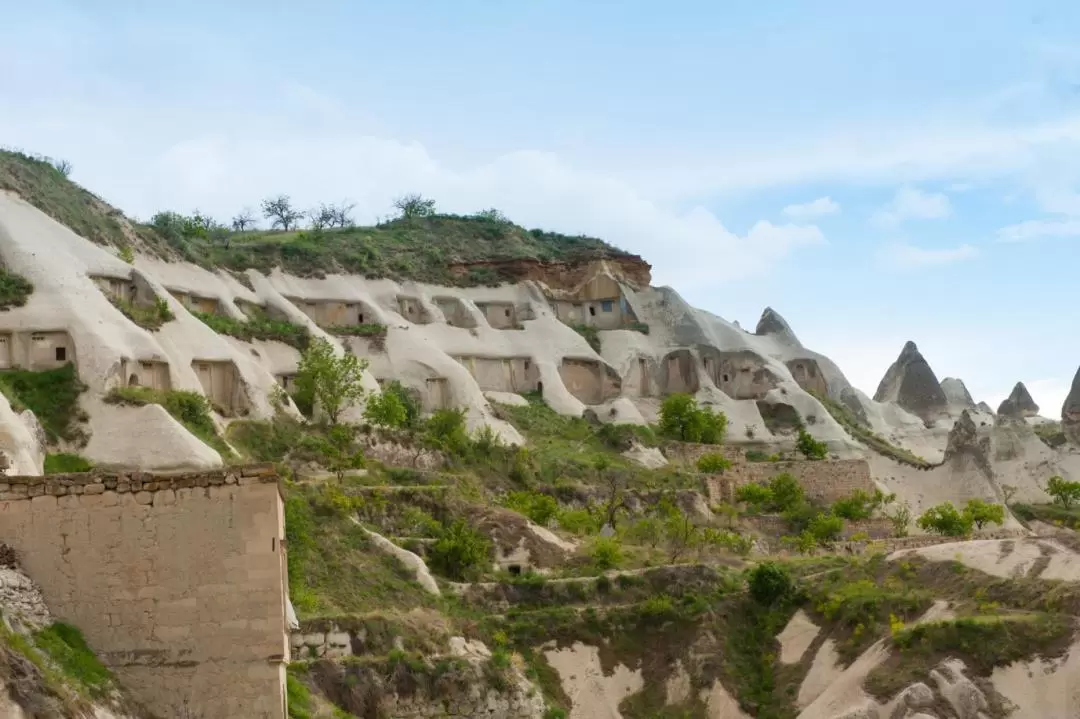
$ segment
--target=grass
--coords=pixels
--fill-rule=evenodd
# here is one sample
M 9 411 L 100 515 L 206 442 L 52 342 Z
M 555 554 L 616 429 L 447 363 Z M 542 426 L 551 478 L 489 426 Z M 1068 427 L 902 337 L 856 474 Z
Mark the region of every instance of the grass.
M 50 658 L 65 676 L 73 680 L 92 697 L 101 698 L 109 694 L 113 686 L 112 674 L 101 663 L 87 645 L 80 631 L 72 625 L 57 622 L 34 633 L 33 640 L 36 646 Z
M 56 369 L 43 371 L 9 370 L 0 373 L 0 390 L 9 401 L 15 411 L 31 409 L 41 424 L 50 443 L 65 441 L 78 443 L 86 441 L 86 434 L 79 425 L 89 419 L 79 406 L 79 396 L 87 388 L 79 379 L 74 365 L 70 363 Z
M 46 454 L 44 462 L 44 474 L 61 474 L 89 472 L 94 466 L 91 462 L 80 455 L 72 453 L 60 452 L 62 453 L 52 453 Z
M 151 331 L 155 331 L 161 328 L 165 323 L 174 320 L 175 316 L 170 309 L 166 300 L 159 298 L 151 305 L 136 304 L 129 301 L 110 296 L 110 302 L 130 320 L 139 326 Z
M 367 612 L 391 606 L 404 610 L 435 605 L 438 601 L 422 589 L 399 562 L 373 548 L 365 531 L 350 519 L 361 498 L 343 496 L 335 485 L 304 486 L 288 483 L 286 487 L 285 513 L 290 597 L 299 615 L 306 617 Z
M 294 670 L 291 666 L 286 676 L 286 691 L 288 714 L 288 719 L 312 719 L 313 703 L 310 691 L 307 686 L 294 675 Z
M 303 353 L 310 343 L 311 338 L 307 328 L 287 321 L 272 319 L 258 312 L 245 321 L 217 314 L 192 311 L 192 314 L 217 333 L 231 336 L 246 341 L 258 340 L 283 342 Z
M 367 323 L 358 325 L 342 325 L 326 327 L 327 332 L 338 335 L 366 337 L 385 337 L 388 328 L 385 325 L 373 323 Z
M 150 404 L 157 404 L 163 407 L 190 432 L 202 441 L 216 450 L 226 459 L 234 457 L 234 453 L 218 433 L 213 421 L 209 403 L 203 395 L 192 391 L 180 390 L 157 390 L 147 387 L 135 386 L 129 387 L 115 388 L 105 397 L 105 401 L 112 404 L 139 406 Z
M 1048 446 L 1052 448 L 1056 448 L 1065 444 L 1067 440 L 1060 421 L 1049 421 L 1037 424 L 1033 427 L 1035 434 Z
M 0 310 L 7 310 L 13 307 L 20 307 L 25 305 L 34 288 L 32 283 L 22 276 L 4 269 L 0 268 Z
M 852 437 L 883 456 L 891 458 L 898 462 L 922 469 L 930 469 L 937 465 L 926 460 L 905 449 L 894 445 L 860 422 L 849 409 L 827 397 L 815 392 L 809 392 L 823 405 L 830 414 Z
M 1038 614 L 1011 616 L 965 617 L 948 621 L 930 622 L 897 632 L 890 642 L 895 650 L 883 664 L 868 675 L 864 688 L 881 700 L 889 699 L 905 687 L 917 681 L 927 681 L 929 671 L 941 661 L 949 657 L 962 659 L 970 672 L 979 677 L 988 677 L 994 668 L 1040 656 L 1051 658 L 1060 656 L 1068 650 L 1074 631 L 1073 620 L 1059 615 Z
M 597 327 L 580 324 L 575 324 L 570 327 L 583 337 L 595 352 L 600 353 L 601 349 L 601 341 Z

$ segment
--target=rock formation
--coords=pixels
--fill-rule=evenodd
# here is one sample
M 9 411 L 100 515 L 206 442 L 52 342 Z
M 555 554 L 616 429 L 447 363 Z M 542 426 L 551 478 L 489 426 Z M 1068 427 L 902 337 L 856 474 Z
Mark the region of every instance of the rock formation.
M 755 334 L 760 335 L 770 335 L 775 336 L 789 344 L 793 345 L 800 346 L 801 344 L 792 330 L 790 326 L 782 316 L 770 307 L 766 307 L 761 316 L 758 322 L 755 330 Z
M 926 421 L 930 422 L 947 410 L 948 402 L 945 394 L 933 371 L 918 349 L 914 342 L 908 341 L 896 361 L 890 367 L 883 378 L 874 396 L 874 400 L 880 402 L 893 402 Z
M 976 409 L 987 414 L 994 414 L 993 410 L 985 401 L 981 401 L 976 405 Z
M 941 388 L 951 409 L 957 410 L 970 409 L 975 409 L 976 405 L 962 380 L 957 378 L 947 377 L 941 381 Z
M 997 413 L 1002 416 L 1013 418 L 1024 418 L 1038 415 L 1039 408 L 1022 382 L 1018 382 L 1014 387 L 1008 398 L 1000 404 Z
M 961 460 L 966 457 L 970 457 L 978 468 L 989 477 L 993 477 L 993 469 L 990 461 L 991 451 L 991 445 L 990 438 L 986 436 L 979 438 L 978 430 L 969 412 L 965 410 L 949 432 L 947 444 L 944 456 L 946 462 Z
M 1080 444 L 1080 368 L 1078 370 L 1062 409 L 1062 428 L 1067 438 L 1073 443 Z

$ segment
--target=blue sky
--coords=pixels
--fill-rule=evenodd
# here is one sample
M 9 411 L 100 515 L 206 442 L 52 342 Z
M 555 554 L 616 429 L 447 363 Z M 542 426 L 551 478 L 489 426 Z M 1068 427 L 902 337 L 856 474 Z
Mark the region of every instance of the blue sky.
M 287 192 L 303 205 L 351 197 L 362 220 L 387 214 L 392 197 L 411 190 L 430 194 L 449 212 L 496 206 L 524 225 L 599 235 L 652 261 L 656 283 L 672 285 L 693 303 L 751 328 L 766 304 L 782 312 L 806 345 L 832 356 L 855 384 L 870 393 L 908 338 L 916 341 L 940 377 L 960 376 L 975 396 L 996 405 L 1018 379 L 1026 382 L 1046 415 L 1056 416 L 1080 358 L 1080 313 L 1077 308 L 1080 229 L 1080 4 L 1061 1 L 758 2 L 510 0 L 178 3 L 106 2 L 0 2 L 0 143 L 68 159 L 76 179 L 131 214 L 145 218 L 158 209 L 203 210 L 224 219 L 270 193 Z

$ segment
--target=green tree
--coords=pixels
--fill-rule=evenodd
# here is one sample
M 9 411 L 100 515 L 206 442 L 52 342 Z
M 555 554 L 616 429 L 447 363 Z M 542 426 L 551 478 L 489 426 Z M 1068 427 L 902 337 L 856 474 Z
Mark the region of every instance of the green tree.
M 1055 503 L 1059 504 L 1068 510 L 1075 503 L 1080 501 L 1080 482 L 1067 481 L 1062 476 L 1053 476 L 1048 481 L 1046 491 L 1053 499 Z
M 428 564 L 438 573 L 455 580 L 462 581 L 472 578 L 483 572 L 490 560 L 492 545 L 490 539 L 475 529 L 463 520 L 457 520 L 442 531 L 438 539 L 431 546 L 428 552 Z
M 364 413 L 364 418 L 373 425 L 390 428 L 397 428 L 404 427 L 408 420 L 408 411 L 397 394 L 383 391 L 379 394 L 369 397 Z
M 912 517 L 912 513 L 910 507 L 905 503 L 891 510 L 885 512 L 884 516 L 891 522 L 893 530 L 893 535 L 898 538 L 907 536 Z
M 944 536 L 965 536 L 971 533 L 974 522 L 972 518 L 956 509 L 949 501 L 930 508 L 917 520 L 917 525 L 925 531 L 932 532 Z
M 875 489 L 873 493 L 869 493 L 864 490 L 857 489 L 850 495 L 836 501 L 832 507 L 833 513 L 847 520 L 857 520 L 870 518 L 874 512 L 895 500 L 895 494 L 886 495 L 881 490 Z
M 819 514 L 809 523 L 808 530 L 818 544 L 824 545 L 828 545 L 840 538 L 843 528 L 843 520 L 839 517 L 832 514 Z
M 804 490 L 796 478 L 789 473 L 781 473 L 770 479 L 768 487 L 771 495 L 771 510 L 779 512 L 786 512 L 803 503 L 804 499 Z
M 425 425 L 424 433 L 427 444 L 434 448 L 460 457 L 468 454 L 470 446 L 470 439 L 466 425 L 464 409 L 442 409 L 434 412 L 428 419 Z
M 967 502 L 964 511 L 964 515 L 972 521 L 977 529 L 981 530 L 985 524 L 992 523 L 1000 525 L 1004 524 L 1005 514 L 1004 507 L 998 504 L 988 503 L 980 499 L 972 499 Z
M 510 493 L 505 502 L 505 506 L 524 515 L 537 525 L 546 526 L 558 515 L 559 507 L 554 497 L 539 492 L 529 491 L 516 491 Z
M 690 394 L 678 393 L 668 396 L 661 405 L 659 427 L 664 436 L 681 441 L 714 444 L 721 444 L 726 433 L 727 417 L 721 412 L 714 412 L 708 408 L 701 408 Z
M 365 458 L 362 450 L 356 442 L 357 430 L 355 426 L 344 424 L 335 424 L 330 427 L 324 436 L 312 434 L 307 436 L 303 441 L 306 449 L 314 452 L 318 455 L 320 463 L 333 473 L 340 482 L 348 471 L 363 468 L 365 464 Z
M 435 214 L 435 201 L 431 199 L 425 198 L 419 194 L 407 194 L 394 200 L 393 205 L 400 213 L 400 217 L 406 219 L 421 217 L 428 217 Z
M 362 399 L 364 392 L 362 380 L 367 363 L 348 352 L 337 357 L 330 342 L 321 338 L 315 338 L 301 356 L 295 381 L 296 394 L 310 399 L 314 406 L 320 407 L 331 424 L 337 424 L 340 414 L 348 405 Z
M 614 537 L 608 537 L 598 536 L 590 540 L 587 550 L 591 565 L 600 572 L 618 568 L 623 560 L 623 554 L 620 542 Z
M 717 474 L 722 473 L 731 467 L 731 461 L 719 453 L 708 453 L 701 456 L 697 461 L 696 465 L 698 470 L 703 473 L 710 474 Z
M 828 447 L 825 442 L 817 440 L 804 429 L 800 429 L 796 446 L 797 450 L 803 454 L 807 459 L 814 460 L 822 460 L 828 455 Z
M 761 605 L 775 605 L 784 603 L 793 597 L 795 593 L 795 583 L 788 568 L 775 562 L 767 561 L 758 565 L 751 570 L 748 577 L 749 592 L 752 598 Z
M 772 494 L 768 487 L 757 483 L 751 483 L 738 487 L 735 494 L 736 501 L 746 504 L 755 511 L 759 511 L 763 508 L 771 503 L 773 499 Z

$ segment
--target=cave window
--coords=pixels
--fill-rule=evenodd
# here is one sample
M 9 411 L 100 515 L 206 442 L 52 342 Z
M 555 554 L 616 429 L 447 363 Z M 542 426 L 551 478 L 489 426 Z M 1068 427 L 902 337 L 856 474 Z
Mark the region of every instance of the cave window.
M 542 394 L 543 392 L 543 386 L 542 381 L 538 381 L 537 384 L 537 392 Z
M 596 314 L 596 309 L 594 305 L 589 305 L 589 310 L 590 316 L 595 316 Z
M 520 576 L 522 573 L 522 569 L 521 565 L 517 564 L 512 564 L 507 567 L 509 574 L 513 576 Z
M 530 364 L 531 366 L 530 360 L 526 359 L 523 365 L 525 370 L 531 369 L 530 368 Z
M 128 382 L 129 386 L 139 386 L 139 379 L 138 375 L 134 373 L 130 375 Z
M 66 361 L 66 347 L 55 347 L 55 357 L 56 361 Z
M 722 377 L 722 381 L 724 382 L 728 382 L 729 380 L 729 375 L 727 374 L 723 374 Z
M 364 324 L 364 316 L 363 312 L 359 312 L 357 316 L 358 318 L 358 324 Z
M 601 302 L 602 312 L 609 313 L 613 311 L 613 300 L 605 300 Z
M 504 316 L 508 318 L 510 317 L 510 309 L 508 308 L 504 310 Z

